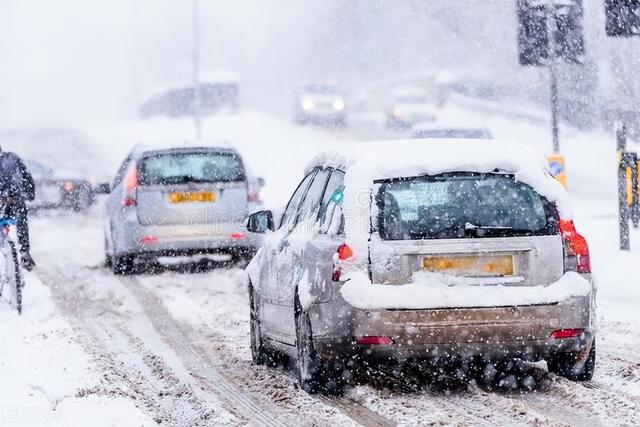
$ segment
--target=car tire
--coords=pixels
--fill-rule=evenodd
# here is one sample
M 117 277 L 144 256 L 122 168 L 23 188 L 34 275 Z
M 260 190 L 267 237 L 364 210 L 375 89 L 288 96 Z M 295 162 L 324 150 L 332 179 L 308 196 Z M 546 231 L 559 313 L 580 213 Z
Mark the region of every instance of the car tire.
M 257 296 L 256 296 L 252 286 L 250 284 L 249 288 L 250 310 L 250 343 L 253 363 L 257 365 L 265 365 L 273 363 L 273 358 L 264 343 L 261 327 L 261 323 L 259 315 Z
M 109 245 L 107 237 L 105 235 L 104 242 L 104 257 L 105 267 L 108 268 L 113 268 L 114 263 L 113 261 L 113 257 L 110 253 Z
M 135 273 L 135 269 L 134 256 L 129 254 L 122 255 L 117 255 L 113 257 L 112 262 L 112 267 L 114 274 L 119 275 L 132 275 Z
M 596 363 L 596 343 L 594 337 L 586 360 L 580 361 L 583 352 L 588 350 L 586 348 L 581 351 L 575 352 L 565 352 L 552 354 L 547 361 L 549 371 L 573 381 L 578 382 L 590 381 L 593 377 Z
M 303 309 L 298 297 L 296 295 L 295 307 L 296 344 L 297 354 L 297 374 L 300 387 L 309 394 L 314 394 L 318 393 L 334 395 L 342 394 L 344 387 L 344 381 L 342 377 L 342 370 L 335 369 L 334 364 L 327 360 L 323 360 L 316 350 L 314 345 L 312 327 L 308 313 Z
M 81 213 L 86 212 L 89 208 L 91 204 L 91 195 L 87 189 L 82 189 L 78 191 L 75 197 L 73 208 L 74 212 Z

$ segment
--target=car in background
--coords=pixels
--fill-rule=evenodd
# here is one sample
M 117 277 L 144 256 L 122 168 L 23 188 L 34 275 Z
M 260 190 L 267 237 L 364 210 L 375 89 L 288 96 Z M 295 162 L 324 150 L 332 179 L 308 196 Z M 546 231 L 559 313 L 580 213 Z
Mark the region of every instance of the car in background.
M 392 128 L 406 128 L 415 125 L 416 123 L 432 121 L 436 120 L 438 112 L 437 102 L 430 97 L 428 91 L 420 87 L 403 87 L 392 90 L 388 104 L 386 113 L 387 121 L 387 127 Z
M 193 116 L 194 99 L 196 95 L 195 87 L 199 88 L 200 104 L 200 114 L 207 115 L 227 111 L 233 114 L 238 112 L 240 101 L 239 78 L 234 72 L 214 72 L 201 75 L 198 87 L 191 83 L 177 83 L 158 90 L 140 107 L 139 116 L 144 119 L 161 115 L 173 118 Z
M 474 127 L 466 127 L 458 125 L 449 125 L 437 123 L 420 123 L 413 126 L 411 138 L 418 139 L 479 139 L 488 140 L 493 139 L 493 135 L 489 129 L 482 127 L 472 128 Z
M 33 160 L 25 159 L 24 163 L 28 171 L 32 174 L 36 188 L 36 192 L 35 199 L 27 204 L 29 210 L 34 211 L 45 209 L 67 209 L 79 212 L 87 211 L 95 201 L 95 196 L 91 182 L 74 174 L 55 170 Z
M 593 376 L 596 356 L 595 286 L 592 279 L 588 244 L 574 226 L 566 190 L 549 174 L 544 157 L 519 143 L 434 140 L 366 143 L 319 155 L 307 168 L 304 176 L 279 220 L 271 211 L 256 212 L 248 220 L 248 231 L 264 234 L 264 246 L 247 268 L 250 309 L 250 342 L 254 364 L 266 364 L 281 352 L 296 360 L 300 387 L 309 392 L 338 392 L 348 380 L 350 371 L 362 363 L 417 362 L 425 372 L 447 366 L 475 366 L 466 375 L 486 372 L 486 368 L 513 359 L 546 360 L 549 370 L 574 381 L 587 381 Z
M 260 202 L 259 195 L 262 180 L 248 176 L 242 158 L 235 149 L 227 147 L 184 147 L 154 148 L 136 147 L 121 165 L 113 182 L 109 187 L 104 224 L 106 264 L 117 274 L 133 274 L 151 265 L 214 261 L 221 262 L 241 262 L 252 257 L 260 244 L 260 237 L 245 232 L 246 218 Z
M 316 124 L 342 127 L 346 124 L 346 111 L 345 96 L 339 89 L 334 86 L 328 85 L 308 85 L 298 90 L 295 95 L 294 112 L 295 120 L 297 124 Z

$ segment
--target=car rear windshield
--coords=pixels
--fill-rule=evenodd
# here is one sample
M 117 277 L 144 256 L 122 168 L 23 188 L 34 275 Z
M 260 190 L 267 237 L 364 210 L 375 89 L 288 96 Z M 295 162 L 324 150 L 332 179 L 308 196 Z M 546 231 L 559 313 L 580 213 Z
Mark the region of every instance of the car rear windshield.
M 547 235 L 558 234 L 558 220 L 555 207 L 528 185 L 516 181 L 513 176 L 500 174 L 486 174 L 455 173 L 449 174 L 382 181 L 376 200 L 379 209 L 378 230 L 383 240 L 407 240 Z
M 245 177 L 244 169 L 241 161 L 235 153 L 223 152 L 188 152 L 186 153 L 164 153 L 143 158 L 139 166 L 140 184 L 145 185 L 164 184 L 168 185 L 175 184 L 198 183 L 229 182 L 243 181 Z

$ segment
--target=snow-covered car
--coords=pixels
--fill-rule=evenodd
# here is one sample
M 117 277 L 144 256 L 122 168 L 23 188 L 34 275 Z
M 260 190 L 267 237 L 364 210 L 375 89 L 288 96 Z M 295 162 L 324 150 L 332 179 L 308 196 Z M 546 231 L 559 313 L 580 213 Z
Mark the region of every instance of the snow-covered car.
M 353 366 L 363 361 L 417 360 L 426 363 L 446 363 L 461 359 L 481 363 L 517 358 L 533 361 L 546 360 L 550 370 L 575 381 L 589 380 L 593 375 L 595 359 L 595 287 L 591 275 L 589 248 L 585 239 L 576 231 L 565 189 L 550 175 L 544 157 L 516 142 L 444 140 L 408 140 L 362 144 L 318 156 L 307 168 L 304 177 L 279 220 L 269 211 L 258 212 L 249 217 L 248 230 L 264 234 L 264 245 L 247 268 L 251 311 L 251 348 L 255 364 L 267 363 L 273 354 L 281 352 L 297 359 L 299 383 L 308 392 L 340 389 Z
M 346 122 L 346 107 L 344 94 L 336 87 L 329 85 L 321 85 L 317 84 L 303 87 L 296 92 L 294 104 L 294 113 L 296 124 L 316 124 L 336 126 L 344 126 Z
M 218 71 L 201 74 L 198 85 L 200 100 L 200 114 L 209 115 L 225 111 L 234 114 L 238 112 L 240 103 L 240 89 L 239 78 L 236 73 L 229 71 Z M 178 82 L 155 90 L 140 108 L 139 117 L 145 119 L 161 115 L 174 118 L 184 117 L 193 115 L 195 88 L 193 82 Z
M 104 223 L 106 263 L 118 274 L 131 274 L 148 264 L 187 262 L 208 260 L 233 262 L 251 259 L 260 244 L 260 236 L 245 233 L 246 218 L 259 201 L 260 179 L 248 177 L 242 158 L 235 149 L 227 147 L 184 147 L 154 148 L 136 147 L 121 165 L 110 188 Z
M 436 120 L 438 112 L 437 104 L 429 95 L 428 91 L 419 87 L 403 87 L 392 90 L 386 113 L 387 121 L 387 126 L 393 128 L 406 128 L 421 122 L 427 122 Z
M 36 187 L 36 195 L 35 199 L 27 204 L 29 210 L 56 209 L 69 209 L 78 212 L 86 211 L 95 201 L 94 191 L 90 181 L 75 174 L 61 171 L 57 171 L 33 160 L 25 159 L 24 161 L 25 165 L 33 177 Z
M 418 123 L 412 127 L 412 133 L 411 138 L 418 139 L 485 139 L 483 140 L 493 139 L 493 136 L 490 130 L 484 127 L 466 127 L 459 124 L 424 123 Z

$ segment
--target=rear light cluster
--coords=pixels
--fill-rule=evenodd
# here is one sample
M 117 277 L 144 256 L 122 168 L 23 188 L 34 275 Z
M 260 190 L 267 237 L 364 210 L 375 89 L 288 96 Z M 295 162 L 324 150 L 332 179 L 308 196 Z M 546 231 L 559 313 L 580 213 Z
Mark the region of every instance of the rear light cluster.
M 354 252 L 346 243 L 342 243 L 338 248 L 336 253 L 334 257 L 334 268 L 332 276 L 332 281 L 336 282 L 341 280 L 342 268 L 343 263 L 354 258 Z
M 138 172 L 137 167 L 133 166 L 127 173 L 124 179 L 123 184 L 123 197 L 120 204 L 124 207 L 133 207 L 137 206 L 137 202 L 138 176 Z
M 578 233 L 573 222 L 569 220 L 560 220 L 560 229 L 564 241 L 565 253 L 565 271 L 575 271 L 579 273 L 591 273 L 590 253 L 586 239 Z
M 247 202 L 250 203 L 261 204 L 262 202 L 260 191 L 249 191 L 247 194 Z

